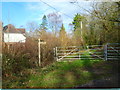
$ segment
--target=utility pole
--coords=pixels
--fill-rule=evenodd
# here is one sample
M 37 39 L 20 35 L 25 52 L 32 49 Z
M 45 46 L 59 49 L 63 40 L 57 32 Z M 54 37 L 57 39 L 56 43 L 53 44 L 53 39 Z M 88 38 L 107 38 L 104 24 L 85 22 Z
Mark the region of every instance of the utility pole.
M 10 22 L 10 18 L 9 13 L 9 8 L 8 11 L 8 33 L 7 31 L 8 35 L 8 45 L 7 43 L 8 47 L 8 53 L 9 51 L 9 46 L 10 48 L 9 41 L 9 28 L 10 24 L 9 26 Z
M 80 24 L 81 28 L 81 38 L 82 36 L 82 27 L 83 29 L 82 20 L 81 22 L 81 26 Z
M 82 21 L 80 23 L 81 31 L 81 39 L 83 42 L 83 35 L 82 34 L 83 34 L 82 30 L 83 26 Z

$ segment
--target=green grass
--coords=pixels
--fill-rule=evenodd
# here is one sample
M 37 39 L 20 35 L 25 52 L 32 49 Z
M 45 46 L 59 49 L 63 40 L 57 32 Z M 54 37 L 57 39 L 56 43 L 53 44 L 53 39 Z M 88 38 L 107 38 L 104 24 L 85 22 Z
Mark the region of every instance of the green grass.
M 53 64 L 44 68 L 43 69 L 38 71 L 36 74 L 32 75 L 31 75 L 29 79 L 30 79 L 29 82 L 27 82 L 28 87 L 32 87 L 47 88 L 55 88 L 53 87 L 58 88 L 73 87 L 77 85 L 81 85 L 88 82 L 93 79 L 92 75 L 93 74 L 84 68 L 88 66 L 89 68 L 89 64 L 86 64 L 86 61 L 88 62 L 88 60 L 85 61 L 84 59 L 84 61 L 82 60 L 75 60 L 77 61 L 69 62 L 56 62 Z M 89 61 L 89 63 L 92 62 L 91 65 L 95 63 L 91 61 Z
M 90 69 L 95 65 L 100 63 L 104 61 L 98 60 L 90 60 L 88 59 L 92 56 L 90 56 L 89 51 L 84 51 L 84 54 L 80 55 L 86 57 L 86 60 L 75 60 L 71 62 L 55 62 L 51 65 L 47 66 L 43 68 L 39 68 L 28 70 L 32 74 L 28 74 L 30 75 L 25 79 L 20 78 L 20 79 L 13 82 L 8 86 L 11 87 L 22 87 L 39 88 L 66 88 L 73 87 L 75 86 L 84 84 L 90 81 L 91 80 L 93 80 L 95 75 L 94 76 L 93 72 L 92 72 L 87 69 Z M 105 68 L 107 68 L 106 66 Z
M 28 75 L 30 76 L 25 79 L 22 79 L 22 77 L 17 80 L 17 78 L 15 81 L 11 82 L 8 83 L 10 83 L 9 86 L 11 88 L 17 87 L 21 87 L 26 88 L 26 87 L 33 88 L 69 88 L 73 87 L 87 83 L 92 80 L 103 77 L 102 75 L 97 75 L 90 71 L 93 68 L 95 68 L 99 70 L 99 69 L 103 69 L 103 71 L 104 69 L 103 74 L 105 70 L 109 69 L 109 66 L 105 65 L 107 66 L 102 66 L 104 62 L 105 61 L 100 61 L 84 60 L 74 60 L 76 61 L 68 62 L 55 62 L 52 64 L 43 68 L 39 68 L 27 70 L 32 73 Z

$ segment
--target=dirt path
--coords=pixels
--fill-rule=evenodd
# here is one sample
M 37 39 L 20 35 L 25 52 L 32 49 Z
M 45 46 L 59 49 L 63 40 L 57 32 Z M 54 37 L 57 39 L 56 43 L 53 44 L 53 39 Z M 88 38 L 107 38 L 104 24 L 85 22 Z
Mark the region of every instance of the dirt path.
M 98 79 L 93 80 L 83 85 L 79 85 L 73 88 L 88 88 L 86 87 L 91 88 L 110 88 L 108 87 L 113 88 L 115 88 L 120 87 L 120 71 L 119 73 L 120 60 L 119 62 L 117 61 L 113 62 L 109 62 L 102 64 L 104 65 L 108 65 L 112 68 L 110 69 L 109 70 L 105 72 L 105 69 L 101 68 L 98 68 L 102 65 L 98 66 L 95 66 L 95 68 L 93 68 L 90 70 L 88 71 L 92 71 L 96 76 L 98 76 L 96 75 L 101 76 L 106 73 L 107 74 L 108 72 L 108 77 L 106 77 Z

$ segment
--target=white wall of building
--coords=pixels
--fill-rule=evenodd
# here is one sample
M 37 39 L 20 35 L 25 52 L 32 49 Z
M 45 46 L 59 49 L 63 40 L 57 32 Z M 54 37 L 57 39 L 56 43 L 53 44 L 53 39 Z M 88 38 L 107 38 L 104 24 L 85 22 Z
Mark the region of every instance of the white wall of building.
M 9 33 L 4 33 L 4 42 L 23 42 L 23 44 L 26 40 L 26 38 L 23 34 L 17 33 L 11 33 L 7 34 Z

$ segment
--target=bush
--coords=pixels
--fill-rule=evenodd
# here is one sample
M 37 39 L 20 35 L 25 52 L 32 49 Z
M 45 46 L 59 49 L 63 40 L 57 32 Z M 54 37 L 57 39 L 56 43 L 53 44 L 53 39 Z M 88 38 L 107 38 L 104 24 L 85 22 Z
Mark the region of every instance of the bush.
M 7 88 L 7 86 L 9 87 L 14 84 L 18 84 L 16 83 L 20 81 L 20 79 L 23 80 L 24 80 L 23 78 L 21 79 L 21 76 L 26 76 L 24 72 L 24 74 L 21 72 L 29 68 L 30 66 L 29 61 L 28 57 L 29 59 L 29 55 L 27 53 L 26 55 L 26 50 L 24 45 L 19 43 L 15 44 L 12 45 L 12 47 L 11 45 L 9 49 L 4 47 L 3 48 L 3 57 L 2 66 L 2 70 L 3 86 L 5 88 Z M 27 76 L 29 76 L 28 73 Z

